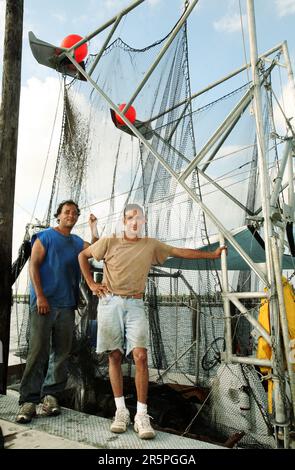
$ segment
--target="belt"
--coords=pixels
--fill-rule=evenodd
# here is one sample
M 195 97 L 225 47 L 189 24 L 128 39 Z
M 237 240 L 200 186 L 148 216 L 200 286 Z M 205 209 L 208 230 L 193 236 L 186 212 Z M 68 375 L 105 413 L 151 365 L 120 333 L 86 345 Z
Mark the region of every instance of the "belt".
M 120 296 L 121 298 L 132 299 L 143 299 L 143 294 L 139 293 L 140 294 L 128 295 L 124 295 L 112 293 L 113 296 Z

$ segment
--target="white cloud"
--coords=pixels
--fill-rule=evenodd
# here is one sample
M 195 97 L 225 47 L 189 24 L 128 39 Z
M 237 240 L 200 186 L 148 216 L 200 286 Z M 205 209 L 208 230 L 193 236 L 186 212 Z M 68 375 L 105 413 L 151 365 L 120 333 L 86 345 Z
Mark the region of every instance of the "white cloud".
M 23 238 L 25 226 L 24 221 L 30 222 L 30 217 L 28 213 L 32 213 L 37 195 L 46 158 L 49 148 L 51 132 L 53 127 L 59 93 L 60 83 L 57 78 L 47 78 L 43 81 L 33 78 L 29 79 L 26 85 L 22 86 L 21 90 L 17 163 L 15 197 L 14 240 L 14 250 L 19 246 Z M 42 219 L 48 204 L 60 134 L 62 107 L 63 100 L 61 94 L 60 106 L 49 154 L 48 162 L 35 217 Z
M 233 33 L 241 30 L 241 19 L 239 14 L 227 14 L 221 18 L 213 23 L 214 29 L 219 32 Z M 245 15 L 242 16 L 243 24 L 245 24 L 246 19 Z
M 278 14 L 280 17 L 292 14 L 295 14 L 295 0 L 275 0 L 275 2 Z
M 290 121 L 294 129 L 295 126 L 295 122 L 294 118 L 295 114 L 295 108 L 294 93 L 292 89 L 290 84 L 288 84 L 283 87 L 283 91 L 282 96 L 279 100 L 281 106 L 287 118 L 291 118 L 293 115 L 293 119 Z M 276 131 L 281 135 L 285 135 L 287 131 L 286 121 L 277 103 L 274 108 L 274 118 L 276 127 Z

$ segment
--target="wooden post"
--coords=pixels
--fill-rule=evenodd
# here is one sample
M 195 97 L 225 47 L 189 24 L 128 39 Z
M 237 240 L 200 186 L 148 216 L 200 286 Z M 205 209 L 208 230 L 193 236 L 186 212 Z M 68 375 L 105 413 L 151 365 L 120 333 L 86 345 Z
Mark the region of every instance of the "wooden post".
M 12 300 L 11 283 L 12 243 L 13 217 L 17 147 L 20 92 L 21 78 L 21 65 L 23 22 L 23 0 L 6 0 L 6 9 L 2 88 L 2 97 L 0 113 L 0 394 L 6 394 L 9 347 L 11 305 Z

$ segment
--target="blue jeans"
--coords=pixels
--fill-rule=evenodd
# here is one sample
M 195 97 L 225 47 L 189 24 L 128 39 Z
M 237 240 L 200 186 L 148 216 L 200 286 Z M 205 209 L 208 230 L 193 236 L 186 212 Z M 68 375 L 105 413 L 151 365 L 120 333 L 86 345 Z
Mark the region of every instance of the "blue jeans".
M 55 396 L 64 390 L 67 382 L 67 360 L 71 350 L 75 319 L 75 312 L 74 308 L 51 308 L 49 313 L 45 315 L 39 315 L 36 307 L 32 307 L 30 311 L 30 325 L 29 348 L 26 364 L 20 387 L 20 393 L 19 404 L 26 402 L 39 403 L 42 398 L 48 394 Z

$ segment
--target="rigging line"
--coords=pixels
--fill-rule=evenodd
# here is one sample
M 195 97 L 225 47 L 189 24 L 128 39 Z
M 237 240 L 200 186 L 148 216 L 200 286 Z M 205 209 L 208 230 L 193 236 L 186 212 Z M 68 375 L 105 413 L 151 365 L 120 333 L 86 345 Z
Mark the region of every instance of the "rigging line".
M 268 82 L 268 78 L 272 70 L 275 66 L 276 62 L 273 60 L 267 70 L 264 69 L 262 64 L 262 60 L 259 61 L 260 67 L 257 72 L 259 75 L 259 71 L 260 71 L 263 77 L 264 88 L 265 87 L 266 87 Z M 259 126 L 256 130 L 256 136 L 257 142 L 260 146 L 258 147 L 261 151 L 261 153 L 263 148 L 266 156 L 267 149 L 263 147 L 265 143 L 265 129 L 260 129 Z M 259 86 L 261 91 L 262 86 L 261 83 Z M 266 184 L 266 189 L 270 186 Z
M 241 4 L 241 0 L 239 0 L 239 9 L 240 15 L 241 31 L 242 35 L 243 49 L 245 64 L 248 64 L 247 52 L 246 51 L 245 37 L 244 28 L 242 11 Z M 249 67 L 246 67 L 247 78 L 249 85 L 251 82 L 249 72 Z
M 161 202 L 166 202 L 172 199 L 176 200 L 175 199 L 186 194 L 184 190 L 174 195 L 168 196 L 164 198 L 162 197 L 153 201 L 153 203 Z M 223 187 L 228 188 L 245 181 L 249 180 L 250 177 L 233 182 Z M 112 221 L 118 220 L 118 217 L 114 217 L 121 213 L 121 211 L 113 213 Z M 227 172 L 224 177 L 220 178 L 215 181 L 227 180 L 231 171 L 228 175 Z M 208 196 L 219 190 L 214 190 L 203 194 L 203 196 Z M 243 174 L 250 172 L 248 170 L 247 171 L 239 172 L 233 176 L 239 176 Z M 206 182 L 201 185 L 201 189 L 211 184 L 210 182 Z M 185 203 L 185 201 L 178 202 L 180 203 L 175 203 L 175 207 Z M 94 205 L 98 204 L 101 202 L 107 202 L 110 198 L 104 200 L 97 203 L 91 204 Z M 271 162 L 274 164 L 269 166 L 269 170 L 275 166 L 275 162 Z M 129 190 L 116 196 L 119 196 L 129 193 Z M 107 219 L 108 215 L 100 218 L 100 220 Z M 77 227 L 86 224 L 86 222 L 77 225 Z M 81 210 L 86 208 L 84 206 Z M 134 191 L 137 189 L 135 187 Z M 236 170 L 231 170 L 234 171 Z M 140 188 L 143 186 L 139 187 Z
M 135 174 L 134 175 L 133 181 L 131 181 L 131 185 L 129 190 L 127 193 L 127 195 L 124 206 L 126 206 L 126 204 L 128 204 L 131 194 L 135 191 L 134 186 L 137 176 L 138 175 L 141 163 L 141 161 L 140 156 L 138 159 L 137 166 L 135 170 Z M 143 206 L 145 209 L 145 205 L 143 202 Z
M 15 200 L 15 204 L 25 212 L 31 217 L 31 221 L 33 217 L 32 212 L 31 212 L 25 208 L 16 201 Z
M 235 154 L 243 151 L 248 149 L 257 147 L 257 144 L 255 143 L 244 147 L 242 147 L 238 149 L 220 156 L 215 158 L 210 163 L 211 165 L 218 161 L 219 160 L 229 157 Z M 277 144 L 269 148 L 269 152 L 283 143 L 283 141 L 282 141 Z
M 63 111 L 61 129 L 60 133 L 59 146 L 58 148 L 56 161 L 52 184 L 51 187 L 51 193 L 48 207 L 47 211 L 47 215 L 45 216 L 44 220 L 46 220 L 46 223 L 49 227 L 50 223 L 50 218 L 52 210 L 53 200 L 56 191 L 56 198 L 57 196 L 56 185 L 57 181 L 57 177 L 59 170 L 60 166 L 61 154 L 61 150 L 63 143 L 63 137 L 65 125 L 65 118 L 66 110 L 65 103 L 67 92 L 67 90 L 65 86 L 65 78 L 63 75 L 62 80 L 62 82 L 64 86 L 63 101 Z M 58 184 L 59 186 L 59 182 L 58 180 Z
M 281 92 L 282 102 L 282 106 L 285 113 L 285 103 L 284 98 L 283 87 L 282 82 L 281 69 L 282 68 L 278 67 L 279 77 Z
M 171 144 L 169 142 L 165 142 L 165 141 L 158 133 L 154 132 L 155 136 L 166 145 L 174 152 L 180 157 L 187 162 L 189 162 L 191 161 L 187 158 L 181 153 Z M 251 144 L 251 145 L 245 147 L 234 151 L 224 155 L 215 159 L 215 161 L 219 160 L 228 156 L 242 151 L 248 148 L 254 147 L 255 144 Z M 231 170 L 232 171 L 236 171 L 234 170 L 238 169 L 242 167 L 240 166 L 235 169 Z M 251 162 L 252 161 L 248 162 L 251 163 Z
M 153 204 L 159 202 L 165 202 L 171 199 L 175 199 L 186 194 L 185 190 L 178 193 L 168 196 L 164 198 L 162 197 L 153 201 Z M 110 200 L 110 198 L 106 198 L 102 200 L 91 204 L 87 206 L 82 206 L 81 211 L 86 209 L 91 207 L 89 206 L 97 205 Z M 238 168 L 234 169 L 229 172 L 224 174 L 223 177 L 219 177 L 216 181 L 224 180 L 228 178 L 232 172 L 236 171 Z M 236 181 L 232 183 L 223 187 L 228 188 L 242 182 L 249 180 L 250 176 L 248 178 Z M 246 173 L 249 173 L 249 170 L 237 173 L 233 176 L 239 176 Z M 205 182 L 199 187 L 203 188 L 212 184 L 209 182 Z M 123 195 L 127 194 L 131 191 L 126 191 L 112 197 L 119 197 Z M 276 162 L 271 162 L 268 168 L 269 170 L 275 167 Z M 121 213 L 121 211 L 113 212 L 113 220 L 117 220 L 115 216 Z M 214 190 L 203 194 L 203 196 L 206 196 L 218 191 L 219 190 Z M 185 201 L 182 201 L 174 205 L 177 206 L 185 203 Z M 139 186 L 132 191 L 135 191 L 144 187 L 143 186 Z M 82 222 L 81 224 L 77 224 L 77 227 L 84 225 L 87 222 Z M 100 220 L 107 219 L 108 215 L 100 218 Z M 158 181 L 160 180 L 155 180 Z
M 214 163 L 219 160 L 229 157 L 237 153 L 241 152 L 250 148 L 254 148 L 257 144 L 251 144 L 249 145 L 241 148 L 215 158 Z M 81 211 L 91 207 L 108 201 L 110 197 L 107 197 L 107 198 L 99 200 L 85 206 L 81 207 Z M 129 193 L 129 190 L 115 195 L 114 197 L 119 197 Z M 165 181 L 163 180 L 168 179 L 172 178 L 169 175 L 168 177 L 157 179 L 153 182 Z M 134 191 L 139 190 L 137 189 L 142 189 L 149 184 L 145 184 L 134 188 Z M 279 145 L 283 144 L 282 143 L 281 141 L 278 145 Z M 270 150 L 271 151 L 274 147 L 271 147 Z M 204 184 L 208 184 L 210 183 L 206 183 Z
M 48 148 L 45 163 L 43 169 L 42 175 L 38 191 L 35 203 L 30 221 L 30 223 L 32 223 L 39 198 L 42 186 L 49 157 L 49 155 L 52 143 L 54 131 L 55 129 L 60 100 L 62 87 L 62 81 L 61 79 L 59 80 L 60 84 L 59 93 L 56 107 L 54 119 L 51 134 Z
M 180 17 L 166 36 L 145 47 L 140 49 L 131 47 L 131 46 L 126 43 L 119 37 L 114 40 L 108 47 L 106 47 L 102 55 L 102 56 L 106 55 L 111 52 L 111 50 L 115 47 L 120 47 L 124 50 L 131 52 L 145 52 L 158 45 L 162 44 L 165 40 L 169 38 L 169 37 L 180 22 L 182 18 L 185 13 L 185 10 Z M 90 54 L 89 57 L 95 57 L 99 54 Z
M 253 148 L 257 146 L 257 144 L 251 144 L 244 147 L 238 148 L 238 149 L 228 153 L 222 155 L 218 157 L 216 157 L 210 162 L 211 166 L 213 164 L 219 160 L 229 157 L 235 154 L 251 148 Z
M 254 163 L 254 159 L 251 160 L 243 164 L 238 167 L 236 167 L 229 171 L 217 177 L 214 181 L 218 182 L 228 178 L 229 176 L 233 176 L 233 177 L 246 173 L 248 173 L 252 169 L 248 169 L 244 171 L 235 173 L 236 171 L 241 169 L 246 166 L 252 164 L 253 161 Z M 274 160 L 269 162 L 268 165 L 268 171 L 272 170 L 272 169 L 277 167 L 277 166 L 281 161 L 281 159 L 277 160 L 276 157 Z M 257 170 L 258 166 L 253 166 L 252 170 Z
M 266 90 L 266 99 L 270 116 L 270 118 L 272 129 L 272 134 L 273 132 L 275 154 L 277 165 L 277 173 L 279 170 L 279 165 L 280 161 L 278 156 L 277 143 L 277 135 L 274 114 L 273 101 L 272 97 L 271 80 L 271 75 L 269 78 L 269 82 L 270 88 Z M 282 202 L 285 203 L 284 191 L 283 193 L 282 191 L 281 196 Z M 280 197 L 278 197 L 277 199 L 277 203 L 280 207 Z
M 254 389 L 256 392 L 256 388 L 251 387 L 250 381 L 248 376 L 250 373 L 250 369 L 252 375 L 252 379 L 255 380 L 255 376 L 253 372 L 257 373 L 258 371 L 253 369 L 251 366 L 251 369 L 245 364 L 241 364 L 241 370 L 244 377 L 248 385 L 250 394 L 252 394 L 253 397 L 259 409 L 263 419 L 269 431 L 272 432 L 272 426 L 271 421 L 268 415 L 261 402 L 257 397 L 254 392 Z
M 189 113 L 182 115 L 182 119 L 186 118 L 187 117 L 195 115 L 193 114 L 198 114 L 205 111 L 209 108 L 218 103 L 233 96 L 234 95 L 244 90 L 249 84 L 250 86 L 250 82 L 249 82 L 221 97 L 201 107 L 191 111 Z M 170 121 L 166 123 L 161 126 L 155 128 L 155 130 L 158 130 L 169 125 L 170 125 L 179 120 L 179 118 Z M 154 120 L 160 116 L 156 116 L 156 117 L 151 119 L 147 121 L 144 122 L 149 123 L 150 123 Z M 166 112 L 162 112 L 161 116 L 164 115 L 170 111 L 171 111 L 171 109 Z M 190 102 L 193 98 L 187 98 L 186 102 Z
M 185 430 L 181 435 L 181 436 L 185 436 L 188 432 L 193 424 L 205 405 L 208 400 L 213 392 L 213 389 L 214 383 L 218 383 L 219 379 L 220 381 L 220 376 L 223 374 L 226 367 L 226 364 L 223 364 L 223 370 L 222 370 L 220 375 L 219 378 L 216 376 L 213 378 L 211 386 L 211 389 L 209 393 L 201 405 L 197 412 L 188 425 Z
M 180 196 L 187 194 L 185 193 L 187 192 L 183 191 L 176 194 L 177 195 L 168 196 L 165 198 L 160 198 L 153 201 L 154 203 L 157 202 L 164 202 L 170 199 L 175 198 L 175 199 Z M 249 177 L 238 181 L 237 181 L 222 187 L 224 188 L 228 188 L 242 182 L 246 181 L 250 179 L 250 175 Z M 203 189 L 206 186 L 208 186 L 212 184 L 209 182 L 205 182 L 207 183 L 203 183 L 200 187 Z M 204 193 L 203 196 L 206 196 L 218 191 L 219 190 L 215 190 L 210 192 Z M 244 171 L 237 174 L 233 176 L 238 176 L 243 174 L 245 173 L 249 173 L 249 169 L 248 171 Z M 228 179 L 229 175 L 228 175 L 223 178 L 221 178 L 215 181 L 220 181 L 224 179 Z M 183 201 L 175 205 L 183 204 L 186 201 Z M 271 169 L 276 165 L 272 165 L 267 169 Z
M 224 189 L 227 188 L 234 186 L 239 183 L 246 181 L 250 179 L 250 175 L 249 177 L 239 180 L 227 185 L 223 186 Z M 218 189 L 211 191 L 203 194 L 203 196 L 207 196 L 212 194 L 218 192 Z M 246 172 L 241 172 L 240 174 L 244 174 Z M 227 177 L 223 178 L 225 179 L 229 178 Z M 207 183 L 203 184 L 205 185 L 209 184 Z M 239 174 L 236 175 L 237 177 Z
M 286 115 L 272 87 L 271 86 L 271 91 L 274 98 L 286 122 L 287 126 L 291 132 L 293 137 L 295 137 L 295 132 L 293 127 L 290 122 L 292 118 L 288 119 Z

